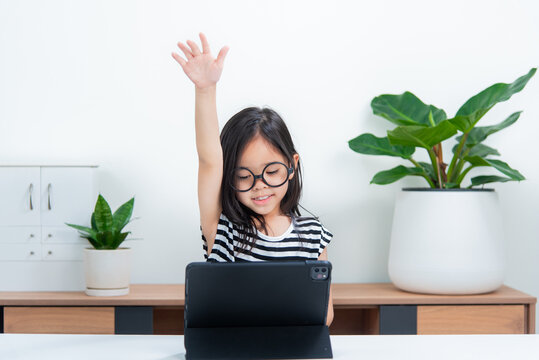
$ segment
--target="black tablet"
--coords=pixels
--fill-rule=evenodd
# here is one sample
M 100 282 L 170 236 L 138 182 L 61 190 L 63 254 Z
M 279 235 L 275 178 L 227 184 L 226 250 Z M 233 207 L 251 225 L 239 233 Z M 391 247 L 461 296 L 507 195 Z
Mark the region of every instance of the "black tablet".
M 253 359 L 332 358 L 332 353 L 326 320 L 331 276 L 331 263 L 327 261 L 272 261 L 266 262 L 213 263 L 207 262 L 198 262 L 189 264 L 186 269 L 185 293 L 184 336 L 187 359 Z

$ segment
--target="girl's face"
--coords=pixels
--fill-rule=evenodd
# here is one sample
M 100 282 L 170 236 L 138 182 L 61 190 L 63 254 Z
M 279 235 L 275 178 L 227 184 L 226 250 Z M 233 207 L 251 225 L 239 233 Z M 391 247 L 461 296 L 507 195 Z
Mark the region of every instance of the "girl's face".
M 280 204 L 288 189 L 288 180 L 281 187 L 271 187 L 264 183 L 262 179 L 257 179 L 252 189 L 245 192 L 236 191 L 236 196 L 238 201 L 256 213 L 265 216 L 271 216 L 281 215 Z M 272 145 L 260 135 L 256 135 L 246 146 L 239 159 L 238 167 L 245 167 L 252 171 L 253 174 L 258 175 L 262 173 L 266 165 L 273 162 L 281 162 L 291 167 L 286 158 Z M 299 155 L 295 153 L 293 165 L 296 169 L 299 158 Z M 288 178 L 290 180 L 296 174 L 292 173 Z

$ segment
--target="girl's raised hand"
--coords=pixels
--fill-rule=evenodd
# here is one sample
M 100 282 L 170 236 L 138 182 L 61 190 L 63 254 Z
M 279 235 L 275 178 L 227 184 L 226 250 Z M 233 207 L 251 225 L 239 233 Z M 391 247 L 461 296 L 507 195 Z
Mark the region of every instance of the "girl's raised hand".
M 214 86 L 220 78 L 223 68 L 225 58 L 229 48 L 225 46 L 220 51 L 216 59 L 211 54 L 209 44 L 204 34 L 199 34 L 202 46 L 202 53 L 194 41 L 188 40 L 186 45 L 180 42 L 177 45 L 184 54 L 187 60 L 183 58 L 178 54 L 173 52 L 172 57 L 179 63 L 186 74 L 197 88 L 204 88 Z

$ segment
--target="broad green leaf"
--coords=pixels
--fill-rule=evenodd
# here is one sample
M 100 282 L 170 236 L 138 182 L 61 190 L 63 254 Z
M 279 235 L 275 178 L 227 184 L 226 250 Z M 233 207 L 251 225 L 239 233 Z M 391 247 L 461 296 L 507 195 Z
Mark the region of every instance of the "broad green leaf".
M 420 176 L 424 174 L 424 171 L 421 169 L 416 167 L 412 168 L 408 168 L 401 165 L 396 167 L 389 170 L 378 172 L 373 178 L 370 183 L 381 185 L 389 184 L 394 182 L 406 176 L 411 175 L 416 176 Z
M 499 160 L 489 159 L 484 159 L 478 156 L 474 156 L 472 157 L 468 156 L 463 159 L 469 162 L 474 166 L 491 166 L 504 174 L 508 176 L 513 180 L 520 181 L 526 178 L 516 170 L 511 168 L 508 164 L 504 162 Z
M 483 166 L 491 166 L 491 164 L 485 159 L 481 157 L 477 156 L 468 156 L 464 157 L 464 160 L 467 161 L 474 166 L 478 167 Z
M 132 198 L 117 209 L 113 215 L 113 229 L 116 231 L 121 231 L 123 228 L 129 221 L 132 215 L 134 204 L 134 198 Z
M 428 176 L 429 177 L 435 182 L 437 181 L 436 177 L 435 172 L 431 163 L 423 162 L 418 162 L 425 170 Z
M 452 119 L 448 120 L 463 133 L 468 133 L 475 125 L 495 104 L 508 100 L 512 95 L 521 91 L 530 79 L 536 73 L 536 68 L 532 68 L 526 75 L 520 77 L 511 84 L 499 83 L 493 85 L 482 91 L 471 98 L 458 110 L 456 116 Z
M 520 111 L 512 114 L 505 120 L 498 124 L 490 126 L 478 127 L 473 128 L 468 134 L 465 144 L 469 147 L 471 147 L 480 143 L 486 139 L 489 136 L 511 125 L 517 121 L 519 117 L 522 112 Z M 462 140 L 462 134 L 455 139 L 459 142 Z
M 112 215 L 110 207 L 102 195 L 99 195 L 96 204 L 94 211 L 96 227 L 97 227 L 98 231 L 111 231 L 113 223 Z
M 372 100 L 371 105 L 374 114 L 381 116 L 393 123 L 397 125 L 412 125 L 433 126 L 429 120 L 429 113 L 432 113 L 432 118 L 435 124 L 438 124 L 447 118 L 446 114 L 443 109 L 439 109 L 432 105 L 426 105 L 418 98 L 410 92 L 406 92 L 400 95 L 393 95 L 387 94 L 376 97 Z
M 508 164 L 499 160 L 489 159 L 485 159 L 491 166 L 495 168 L 499 171 L 508 176 L 513 180 L 514 180 L 518 181 L 525 180 L 525 177 L 516 170 L 511 168 Z
M 500 154 L 497 150 L 486 145 L 482 144 L 479 144 L 472 146 L 468 154 L 468 156 L 476 156 L 483 157 L 483 158 L 488 156 L 493 155 L 499 156 Z M 454 154 L 458 146 L 458 144 L 457 144 L 453 147 L 452 151 Z
M 471 179 L 471 186 L 475 186 L 496 182 L 503 182 L 514 181 L 512 180 L 514 179 L 497 176 L 478 176 Z
M 445 188 L 449 189 L 460 188 L 460 184 L 456 183 L 447 182 L 446 184 L 445 182 Z
M 415 146 L 429 149 L 433 146 L 451 137 L 457 133 L 456 128 L 449 122 L 446 119 L 434 127 L 410 126 L 400 126 L 391 131 L 388 131 L 388 139 L 392 145 Z
M 415 151 L 415 148 L 410 146 L 405 146 L 391 145 L 387 137 L 379 138 L 371 134 L 363 134 L 349 141 L 349 146 L 353 151 L 364 154 L 373 155 L 383 155 L 399 157 L 406 159 L 410 158 Z

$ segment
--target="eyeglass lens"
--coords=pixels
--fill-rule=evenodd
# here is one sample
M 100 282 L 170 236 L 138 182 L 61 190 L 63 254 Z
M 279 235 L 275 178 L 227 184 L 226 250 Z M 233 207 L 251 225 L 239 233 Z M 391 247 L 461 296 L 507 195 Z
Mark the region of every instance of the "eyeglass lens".
M 271 163 L 265 167 L 261 175 L 263 180 L 268 186 L 275 187 L 281 186 L 287 181 L 288 175 L 288 169 L 283 163 Z M 249 170 L 245 168 L 240 168 L 235 170 L 234 175 L 234 187 L 240 191 L 246 191 L 250 189 L 254 186 L 256 180 L 254 174 Z

